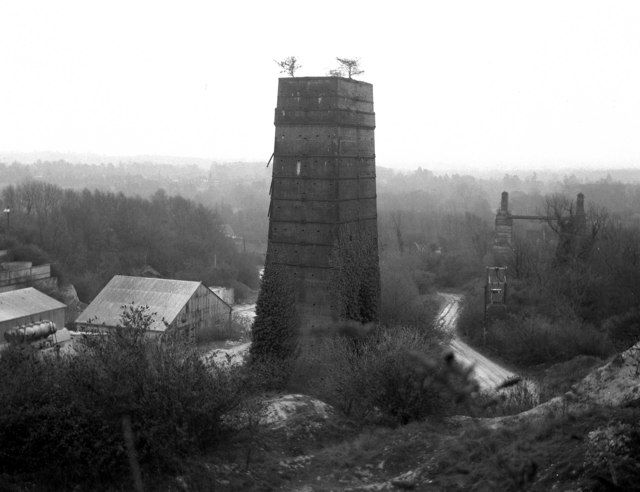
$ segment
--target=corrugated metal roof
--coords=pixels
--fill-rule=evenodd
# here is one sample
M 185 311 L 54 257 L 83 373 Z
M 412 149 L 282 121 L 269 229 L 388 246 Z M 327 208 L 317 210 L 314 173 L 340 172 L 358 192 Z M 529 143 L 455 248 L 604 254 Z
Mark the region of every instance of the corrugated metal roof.
M 33 288 L 30 287 L 22 289 L 0 293 L 0 322 L 2 322 L 58 309 L 66 308 L 66 305 L 48 296 Z
M 118 326 L 124 305 L 149 306 L 148 313 L 154 315 L 154 322 L 150 328 L 162 331 L 166 329 L 163 319 L 168 325 L 172 323 L 180 311 L 193 295 L 199 286 L 201 282 L 138 277 L 124 276 L 114 276 L 111 280 L 76 320 L 75 322 L 95 325 Z

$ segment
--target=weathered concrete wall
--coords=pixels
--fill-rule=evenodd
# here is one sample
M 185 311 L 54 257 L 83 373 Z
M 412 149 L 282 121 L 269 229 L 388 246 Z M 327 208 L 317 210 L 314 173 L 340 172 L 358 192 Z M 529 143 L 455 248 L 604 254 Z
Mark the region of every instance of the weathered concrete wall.
M 337 77 L 302 77 L 279 79 L 277 107 L 275 111 L 275 136 L 267 262 L 288 268 L 297 280 L 298 306 L 304 331 L 316 331 L 338 316 L 332 295 L 330 257 L 341 227 L 345 225 L 370 232 L 377 239 L 377 207 L 376 200 L 373 89 L 371 84 Z M 371 261 L 378 262 L 377 253 Z
M 5 262 L 0 265 L 0 291 L 8 291 L 23 287 L 37 281 L 46 280 L 51 278 L 51 269 L 49 264 L 37 266 L 32 266 L 31 262 Z

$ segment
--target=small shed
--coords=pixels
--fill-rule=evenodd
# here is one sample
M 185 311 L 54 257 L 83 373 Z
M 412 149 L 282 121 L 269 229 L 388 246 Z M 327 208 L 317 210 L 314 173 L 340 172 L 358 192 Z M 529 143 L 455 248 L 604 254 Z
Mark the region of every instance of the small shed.
M 200 282 L 142 277 L 123 276 L 117 275 L 112 279 L 81 314 L 76 320 L 76 325 L 81 329 L 95 329 L 112 328 L 118 326 L 125 306 L 148 306 L 148 314 L 153 315 L 154 320 L 150 327 L 150 331 L 160 333 L 170 330 L 182 331 L 188 339 L 195 342 L 210 339 L 227 330 L 231 319 L 232 307 Z
M 4 332 L 21 325 L 33 323 L 44 320 L 48 320 L 53 322 L 58 330 L 64 329 L 66 305 L 54 299 L 31 287 L 0 293 L 0 344 L 5 343 Z

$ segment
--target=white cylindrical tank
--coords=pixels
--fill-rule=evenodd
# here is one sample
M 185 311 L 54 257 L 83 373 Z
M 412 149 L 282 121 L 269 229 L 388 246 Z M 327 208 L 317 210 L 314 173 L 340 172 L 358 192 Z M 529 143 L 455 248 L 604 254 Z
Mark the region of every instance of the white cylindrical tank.
M 37 322 L 19 326 L 5 332 L 4 337 L 7 342 L 12 343 L 19 343 L 30 342 L 45 338 L 56 332 L 57 330 L 55 323 L 48 320 L 42 320 Z

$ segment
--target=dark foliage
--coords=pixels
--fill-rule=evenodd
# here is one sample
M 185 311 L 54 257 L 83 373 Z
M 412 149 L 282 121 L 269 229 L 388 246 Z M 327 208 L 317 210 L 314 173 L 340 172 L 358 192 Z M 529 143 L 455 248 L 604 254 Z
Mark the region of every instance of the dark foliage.
M 403 424 L 432 415 L 442 414 L 452 403 L 450 388 L 435 382 L 446 368 L 440 355 L 442 336 L 433 326 L 399 327 L 378 330 L 361 339 L 354 346 L 353 339 L 342 336 L 321 338 L 313 341 L 304 347 L 296 369 L 296 376 L 291 389 L 313 395 L 332 404 L 347 415 L 362 421 Z M 411 354 L 417 351 L 434 360 L 434 364 L 427 375 Z
M 555 363 L 568 360 L 579 355 L 588 355 L 602 357 L 609 355 L 613 349 L 610 339 L 605 332 L 577 317 L 568 302 L 560 296 L 552 298 L 546 293 L 535 290 L 517 281 L 512 281 L 509 286 L 511 294 L 507 310 L 491 311 L 486 327 L 484 323 L 482 288 L 479 284 L 468 293 L 459 322 L 459 332 L 473 345 L 481 347 L 504 360 L 521 367 L 545 363 Z
M 640 308 L 633 308 L 624 314 L 613 316 L 603 323 L 603 329 L 607 334 L 612 342 L 616 350 L 621 351 L 625 350 L 640 341 Z
M 24 348 L 12 348 L 4 352 L 0 361 L 0 405 L 3 410 L 0 415 L 0 473 L 12 473 L 54 490 L 127 482 L 130 461 L 139 464 L 145 476 L 179 470 L 183 459 L 220 444 L 226 433 L 221 417 L 240 403 L 241 385 L 232 372 L 205 366 L 196 353 L 177 340 L 151 338 L 145 331 L 151 315 L 143 309 L 130 309 L 124 311 L 121 326 L 104 336 L 89 337 L 76 347 L 75 355 L 62 357 L 44 356 Z M 125 422 L 129 422 L 133 449 L 128 448 Z
M 149 199 L 96 191 L 71 191 L 38 181 L 25 181 L 18 185 L 5 188 L 2 193 L 4 204 L 12 210 L 11 247 L 15 259 L 26 259 L 35 263 L 56 261 L 57 272 L 62 273 L 76 288 L 81 301 L 89 302 L 114 274 L 135 274 L 148 264 L 165 277 L 201 281 L 208 285 L 229 285 L 235 280 L 256 286 L 259 259 L 256 255 L 238 253 L 232 241 L 224 235 L 220 218 L 211 210 L 181 197 L 171 197 L 160 189 Z
M 339 232 L 339 236 L 330 261 L 333 278 L 333 289 L 334 301 L 339 308 L 341 319 L 357 321 L 364 323 L 379 321 L 380 297 L 380 275 L 378 261 L 377 241 L 375 236 L 368 231 L 344 226 Z
M 434 277 L 427 269 L 421 255 L 414 252 L 408 252 L 402 255 L 386 253 L 380 261 L 381 291 L 380 314 L 379 319 L 380 323 L 386 326 L 423 326 L 435 317 L 438 307 L 434 292 Z
M 271 379 L 273 387 L 281 387 L 286 381 L 290 373 L 291 365 L 295 360 L 298 351 L 300 322 L 296 307 L 297 294 L 292 276 L 284 267 L 267 265 L 263 274 L 262 283 L 256 306 L 256 315 L 252 330 L 252 342 L 250 354 L 250 363 L 254 370 L 263 373 L 266 379 Z

